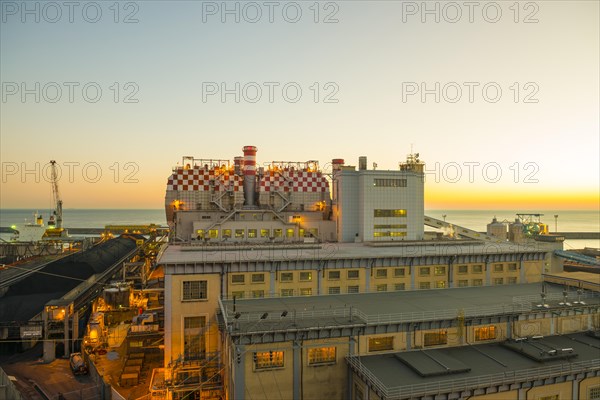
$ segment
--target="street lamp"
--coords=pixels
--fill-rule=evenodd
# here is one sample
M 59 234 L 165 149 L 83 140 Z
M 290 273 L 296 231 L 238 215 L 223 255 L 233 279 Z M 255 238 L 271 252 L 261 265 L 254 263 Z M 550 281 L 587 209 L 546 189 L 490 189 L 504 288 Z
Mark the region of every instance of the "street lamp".
M 442 215 L 444 221 L 445 223 L 447 215 L 445 214 Z
M 554 215 L 555 221 L 555 233 L 557 233 L 558 232 L 557 225 L 558 214 L 556 214 Z

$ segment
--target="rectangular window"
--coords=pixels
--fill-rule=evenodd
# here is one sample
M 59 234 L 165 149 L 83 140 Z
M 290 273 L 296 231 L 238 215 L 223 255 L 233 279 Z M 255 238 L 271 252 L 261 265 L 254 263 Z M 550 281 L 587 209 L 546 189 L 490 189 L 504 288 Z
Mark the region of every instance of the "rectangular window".
M 438 276 L 441 275 L 445 275 L 446 271 L 446 267 L 444 266 L 437 266 L 435 267 L 434 268 L 434 274 Z
M 205 340 L 204 329 L 206 322 L 206 317 L 195 316 L 193 317 L 184 317 L 184 354 L 185 360 L 198 360 L 204 358 L 205 350 Z
M 347 289 L 347 293 L 351 294 L 355 293 L 359 293 L 359 287 L 358 285 L 354 285 L 352 286 L 348 286 Z
M 332 364 L 336 362 L 336 347 L 328 347 L 314 348 L 308 349 L 308 365 Z
M 230 229 L 223 229 L 223 238 L 231 238 L 232 236 L 232 230 Z
M 269 351 L 267 352 L 257 352 L 253 353 L 254 365 L 254 370 L 262 370 L 280 368 L 284 366 L 284 351 Z
M 373 184 L 376 187 L 407 187 L 407 179 L 390 179 L 392 178 L 383 179 L 375 178 Z
M 312 288 L 301 288 L 300 291 L 300 295 L 303 296 L 308 296 L 312 295 Z
M 478 341 L 492 340 L 496 339 L 496 331 L 495 326 L 491 325 L 486 327 L 475 328 L 475 340 Z
M 405 268 L 395 268 L 394 271 L 394 276 L 397 277 L 404 277 L 405 275 Z
M 341 292 L 341 291 L 340 287 L 329 287 L 328 292 L 331 295 L 340 294 Z
M 466 265 L 459 265 L 458 268 L 458 274 L 467 274 L 468 272 L 468 266 Z
M 482 265 L 478 264 L 479 265 L 474 265 L 472 268 L 472 272 L 475 273 L 482 273 L 483 267 Z
M 501 285 L 505 282 L 503 282 L 503 278 L 494 278 L 494 285 Z
M 436 288 L 445 288 L 446 286 L 446 281 L 442 280 L 438 280 L 440 281 L 436 281 Z
M 331 280 L 339 280 L 340 278 L 340 271 L 328 271 L 328 279 Z
M 517 269 L 517 264 L 515 263 L 512 263 L 508 264 L 508 271 L 511 272 L 515 272 Z
M 209 237 L 212 239 L 218 239 L 219 235 L 219 230 L 217 229 L 210 229 L 209 232 Z
M 244 292 L 245 291 L 232 291 L 232 296 L 230 297 L 234 298 L 235 297 L 237 299 L 243 299 L 245 297 Z
M 252 293 L 252 297 L 255 298 L 264 298 L 264 290 L 253 290 Z
M 257 236 L 257 230 L 255 229 L 248 229 L 248 238 L 256 238 Z
M 243 229 L 235 229 L 235 238 L 239 239 L 243 239 L 245 236 L 245 230 Z
M 507 284 L 508 283 L 509 284 L 516 284 L 517 282 L 517 278 L 515 277 L 510 277 L 509 276 Z
M 377 269 L 376 272 L 376 278 L 387 278 L 387 269 Z
M 424 335 L 424 346 L 430 346 L 443 345 L 447 344 L 447 331 L 445 330 L 440 330 L 442 331 L 426 333 Z
M 497 273 L 503 272 L 503 264 L 495 264 L 494 267 L 494 272 Z
M 482 286 L 483 284 L 483 280 L 481 279 L 473 279 L 472 282 L 472 286 Z
M 589 400 L 600 400 L 600 386 L 597 386 L 589 388 L 588 392 L 588 396 Z
M 371 352 L 378 351 L 393 350 L 393 336 L 386 336 L 388 337 L 383 337 L 369 338 L 368 345 L 368 351 Z
M 284 297 L 290 297 L 294 295 L 294 290 L 292 289 L 281 289 L 281 296 Z
M 231 276 L 231 280 L 232 284 L 241 284 L 245 283 L 245 275 L 241 274 L 232 274 Z
M 295 233 L 293 228 L 289 228 L 287 229 L 286 230 L 286 237 L 288 238 L 292 238 L 296 235 L 293 234 Z
M 302 281 L 312 281 L 312 272 L 300 272 L 299 280 Z
M 348 270 L 347 273 L 347 279 L 358 279 L 359 277 L 359 270 Z
M 184 281 L 182 291 L 182 301 L 207 300 L 207 281 Z
M 268 229 L 261 229 L 260 232 L 260 237 L 263 238 L 269 238 L 270 236 L 270 230 Z
M 376 224 L 372 227 L 375 229 L 406 229 L 408 225 L 404 224 Z
M 430 282 L 420 282 L 419 285 L 419 289 L 430 289 L 431 285 L 430 286 Z
M 407 214 L 405 209 L 374 209 L 374 216 L 375 218 L 396 217 L 406 217 L 406 213 Z
M 205 235 L 205 230 L 203 229 L 199 229 L 196 231 L 197 239 L 204 239 Z
M 458 287 L 468 287 L 468 280 L 459 280 L 458 283 Z
M 252 274 L 252 283 L 264 283 L 265 280 L 264 273 L 259 273 L 255 274 Z
M 280 277 L 280 281 L 283 282 L 292 282 L 293 280 L 293 272 L 281 272 Z
M 394 290 L 397 291 L 405 290 L 405 283 L 396 283 L 394 286 Z
M 304 238 L 305 236 L 305 229 L 303 228 L 299 228 L 298 230 L 298 234 L 299 238 Z
M 279 238 L 283 236 L 283 230 L 281 229 L 274 229 L 273 231 L 273 235 L 275 238 Z
M 387 290 L 387 284 L 379 284 L 377 285 L 376 286 L 376 291 L 379 292 L 386 292 Z
M 430 267 L 420 267 L 419 270 L 419 276 L 430 276 Z

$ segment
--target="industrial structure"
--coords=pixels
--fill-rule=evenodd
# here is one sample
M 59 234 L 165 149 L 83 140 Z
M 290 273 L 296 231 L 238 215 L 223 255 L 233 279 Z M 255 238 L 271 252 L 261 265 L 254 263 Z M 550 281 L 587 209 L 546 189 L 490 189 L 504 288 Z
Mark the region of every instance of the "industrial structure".
M 320 171 L 318 162 L 272 162 L 257 168 L 257 147 L 247 145 L 235 160 L 185 158 L 168 179 L 165 206 L 171 232 L 170 243 L 157 260 L 165 275 L 165 367 L 154 372 L 150 392 L 155 399 L 332 398 L 430 398 L 433 389 L 401 393 L 361 365 L 362 356 L 406 352 L 438 347 L 462 349 L 477 341 L 499 343 L 520 338 L 599 330 L 597 285 L 576 285 L 584 299 L 576 308 L 555 308 L 556 297 L 571 301 L 576 289 L 567 289 L 567 296 L 557 286 L 542 286 L 544 274 L 562 272 L 561 240 L 534 241 L 540 231 L 510 235 L 506 224 L 483 233 L 424 215 L 424 164 L 417 154 L 410 154 L 397 170 L 368 170 L 366 156 L 358 159 L 358 169 L 341 159 L 333 159 L 331 172 Z M 443 393 L 446 399 L 461 395 L 488 395 L 509 389 L 467 386 Z M 585 377 L 597 377 L 599 360 L 593 357 L 581 365 Z M 525 382 L 514 380 L 510 390 L 522 390 L 539 386 L 538 379 Z M 445 231 L 446 236 L 426 237 L 424 225 Z M 385 369 L 386 358 L 373 360 Z M 557 381 L 572 378 L 563 374 Z

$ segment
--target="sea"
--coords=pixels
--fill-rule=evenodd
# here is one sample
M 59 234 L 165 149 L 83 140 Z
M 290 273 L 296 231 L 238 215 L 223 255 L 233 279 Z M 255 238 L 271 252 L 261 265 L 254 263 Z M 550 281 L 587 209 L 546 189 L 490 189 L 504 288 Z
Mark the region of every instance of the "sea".
M 558 227 L 558 232 L 600 232 L 600 210 L 546 210 L 542 211 L 504 210 L 426 210 L 425 215 L 440 219 L 444 219 L 448 222 L 479 231 L 485 231 L 487 225 L 495 216 L 498 221 L 514 221 L 517 213 L 532 213 L 541 214 L 540 221 L 548 225 L 550 233 L 554 233 Z M 166 219 L 164 209 L 63 209 L 63 226 L 67 228 L 102 228 L 106 225 L 113 224 L 121 225 L 126 224 L 149 224 L 166 225 Z M 47 209 L 0 209 L 0 227 L 19 226 L 29 222 L 33 222 L 33 215 L 38 211 L 43 217 L 46 224 L 51 212 Z M 565 241 L 564 249 L 578 249 L 586 247 L 600 248 L 600 239 L 574 239 Z M 0 239 L 9 240 L 11 235 L 6 233 L 0 233 Z

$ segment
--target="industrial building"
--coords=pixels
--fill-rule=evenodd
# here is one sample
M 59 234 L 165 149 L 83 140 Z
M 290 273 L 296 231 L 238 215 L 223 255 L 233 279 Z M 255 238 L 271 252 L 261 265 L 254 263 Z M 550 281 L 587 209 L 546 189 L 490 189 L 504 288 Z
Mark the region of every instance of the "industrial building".
M 369 398 L 371 383 L 354 370 L 353 356 L 408 351 L 433 346 L 466 346 L 484 333 L 495 343 L 525 336 L 599 330 L 597 295 L 583 290 L 587 307 L 551 312 L 534 307 L 532 297 L 539 299 L 543 274 L 562 270 L 562 263 L 552 252 L 562 247 L 560 242 L 535 242 L 524 235 L 512 243 L 495 231 L 484 234 L 423 215 L 423 162 L 413 153 L 393 171 L 367 169 L 367 159 L 361 156 L 358 169 L 334 158 L 330 174 L 320 170 L 317 162 L 272 162 L 256 168 L 256 147 L 246 146 L 233 163 L 227 160 L 185 158 L 168 179 L 165 206 L 171 233 L 170 244 L 157 258 L 165 273 L 165 361 L 163 370 L 156 371 L 153 393 L 158 398 L 180 399 L 255 398 Z M 454 232 L 453 237 L 425 241 L 424 225 Z M 559 288 L 548 286 L 552 299 L 563 294 Z M 574 324 L 572 329 L 563 328 L 562 317 Z M 373 394 L 387 399 L 385 392 Z

